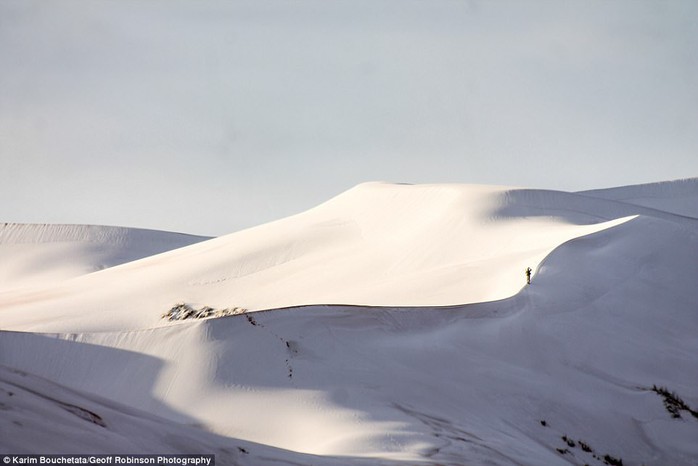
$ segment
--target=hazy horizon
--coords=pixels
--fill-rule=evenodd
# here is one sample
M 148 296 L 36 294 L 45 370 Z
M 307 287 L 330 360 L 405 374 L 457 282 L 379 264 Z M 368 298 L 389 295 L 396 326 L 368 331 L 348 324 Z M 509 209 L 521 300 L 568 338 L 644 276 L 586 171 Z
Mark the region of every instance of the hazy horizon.
M 0 154 L 3 166 L 0 177 L 0 222 L 106 224 L 220 235 L 303 211 L 364 181 L 495 184 L 575 191 L 698 176 L 698 3 L 690 1 L 461 2 L 445 1 L 186 1 L 5 1 L 0 4 Z

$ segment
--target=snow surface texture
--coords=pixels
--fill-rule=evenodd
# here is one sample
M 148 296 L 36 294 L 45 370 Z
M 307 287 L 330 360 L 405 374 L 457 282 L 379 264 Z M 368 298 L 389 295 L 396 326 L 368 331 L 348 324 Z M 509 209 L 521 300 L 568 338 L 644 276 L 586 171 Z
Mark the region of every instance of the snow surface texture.
M 5 223 L 0 226 L 0 292 L 13 288 L 28 286 L 45 285 L 157 254 L 168 250 L 180 248 L 211 238 L 165 232 L 129 228 L 83 225 L 46 225 Z
M 215 453 L 221 464 L 603 464 L 614 458 L 626 465 L 695 465 L 698 458 L 698 420 L 685 410 L 680 419 L 668 413 L 653 386 L 667 387 L 695 410 L 698 406 L 698 223 L 689 210 L 698 203 L 695 180 L 577 193 L 460 185 L 363 184 L 303 214 L 79 277 L 0 293 L 0 402 L 0 452 Z M 246 308 L 247 313 L 223 318 L 170 321 L 161 316 L 180 302 L 198 308 Z M 531 286 L 525 286 L 525 267 L 535 269 Z

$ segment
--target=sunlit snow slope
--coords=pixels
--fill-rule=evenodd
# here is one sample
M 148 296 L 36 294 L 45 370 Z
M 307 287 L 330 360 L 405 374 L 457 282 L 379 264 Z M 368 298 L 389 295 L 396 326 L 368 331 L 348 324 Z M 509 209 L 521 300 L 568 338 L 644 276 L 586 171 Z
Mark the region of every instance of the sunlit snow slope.
M 176 451 L 168 441 L 217 454 L 223 464 L 563 465 L 567 464 L 694 465 L 698 456 L 698 399 L 698 220 L 669 206 L 674 183 L 657 185 L 664 200 L 639 205 L 595 194 L 450 185 L 444 186 L 362 185 L 304 214 L 28 292 L 0 294 L 0 364 L 12 368 L 0 373 L 0 381 L 22 387 L 22 400 L 0 399 L 8 414 L 0 418 L 0 452 L 11 450 L 37 431 L 45 439 L 41 452 L 74 451 L 81 428 L 103 433 L 91 451 L 119 453 L 130 444 L 134 452 Z M 157 317 L 178 300 L 216 306 L 291 307 L 224 318 L 166 323 Z M 48 393 L 61 394 L 63 401 L 90 410 L 105 420 L 105 427 L 81 424 L 45 399 Z M 675 418 L 654 386 L 673 392 L 685 403 Z M 41 408 L 56 426 L 56 436 L 30 422 Z M 136 440 L 148 426 L 161 426 L 163 435 L 148 435 L 150 446 Z M 532 285 L 525 286 L 524 267 L 535 268 Z M 67 434 L 57 427 L 69 419 L 77 430 Z M 30 374 L 21 384 L 14 369 Z
M 179 301 L 219 308 L 238 307 L 254 310 L 313 304 L 341 304 L 411 306 L 441 306 L 495 300 L 513 296 L 524 284 L 524 269 L 534 267 L 557 246 L 570 239 L 604 229 L 626 220 L 634 211 L 612 210 L 612 215 L 575 213 L 572 218 L 553 216 L 521 217 L 505 209 L 517 209 L 518 198 L 505 188 L 462 185 L 400 185 L 365 183 L 305 213 L 132 263 L 31 292 L 10 293 L 0 297 L 5 328 L 48 331 L 119 330 L 164 325 L 160 316 Z

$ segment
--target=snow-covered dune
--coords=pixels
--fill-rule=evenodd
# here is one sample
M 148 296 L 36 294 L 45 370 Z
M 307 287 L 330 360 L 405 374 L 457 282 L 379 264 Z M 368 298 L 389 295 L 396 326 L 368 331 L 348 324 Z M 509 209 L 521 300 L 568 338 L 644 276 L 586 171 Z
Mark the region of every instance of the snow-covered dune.
M 28 224 L 4 223 L 0 226 L 0 292 L 20 287 L 44 286 L 170 250 L 190 245 L 209 238 L 182 234 L 139 229 L 102 226 L 81 225 Z
M 30 293 L 0 294 L 0 364 L 45 378 L 60 387 L 29 381 L 41 393 L 71 391 L 71 403 L 109 419 L 128 409 L 140 413 L 130 420 L 140 426 L 155 425 L 169 433 L 153 437 L 151 452 L 176 451 L 163 440 L 173 435 L 179 444 L 212 451 L 225 464 L 355 464 L 512 465 L 571 464 L 694 465 L 698 454 L 698 311 L 698 221 L 669 208 L 647 207 L 583 194 L 455 185 L 416 186 L 364 184 L 304 214 L 113 268 Z M 165 306 L 178 300 L 218 306 L 245 305 L 245 301 L 288 305 L 292 307 L 213 319 L 166 323 L 157 318 Z M 149 451 L 134 439 L 144 427 L 121 428 L 113 445 L 107 436 L 93 450 L 113 452 L 128 442 Z M 44 452 L 58 452 L 78 434 L 54 437 L 38 427 L 29 427 L 48 439 Z M 3 418 L 0 452 L 11 450 L 21 430 Z M 25 404 L 8 411 L 19 422 L 36 415 L 36 402 L 26 399 Z M 531 286 L 526 286 L 523 270 L 528 265 L 536 269 Z M 65 420 L 53 412 L 56 425 Z M 10 330 L 42 329 L 38 333 Z
M 222 308 L 238 307 L 254 310 L 313 304 L 344 304 L 398 306 L 438 306 L 497 300 L 512 296 L 525 285 L 524 269 L 535 268 L 548 253 L 567 240 L 613 226 L 630 218 L 634 211 L 619 208 L 602 223 L 596 218 L 587 222 L 571 222 L 560 212 L 552 211 L 546 216 L 529 217 L 512 199 L 515 192 L 507 188 L 464 185 L 401 185 L 370 183 L 361 185 L 305 213 L 100 272 L 31 292 L 0 295 L 0 307 L 6 328 L 45 331 L 121 330 L 164 325 L 160 316 L 178 302 Z M 542 192 L 545 199 L 556 198 L 556 193 Z

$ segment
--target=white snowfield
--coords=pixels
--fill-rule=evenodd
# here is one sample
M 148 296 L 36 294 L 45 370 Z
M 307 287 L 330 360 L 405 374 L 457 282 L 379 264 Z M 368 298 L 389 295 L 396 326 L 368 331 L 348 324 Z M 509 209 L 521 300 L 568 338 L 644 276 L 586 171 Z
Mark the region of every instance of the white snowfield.
M 38 266 L 36 286 L 27 289 L 31 273 L 24 274 L 21 287 L 5 287 L 0 300 L 0 453 L 215 453 L 219 464 L 549 465 L 572 464 L 695 465 L 698 458 L 698 206 L 698 178 L 680 181 L 578 193 L 463 185 L 419 185 L 363 184 L 307 212 L 279 221 L 64 280 L 45 281 Z M 160 317 L 178 303 L 222 309 L 242 306 L 249 312 L 229 317 L 171 322 Z M 655 387 L 664 387 L 684 403 L 671 414 Z M 55 254 L 52 268 L 64 263 L 74 271 L 77 260 L 70 251 Z M 21 251 L 4 242 L 2 250 L 20 264 Z M 525 268 L 533 268 L 532 285 L 526 286 Z

